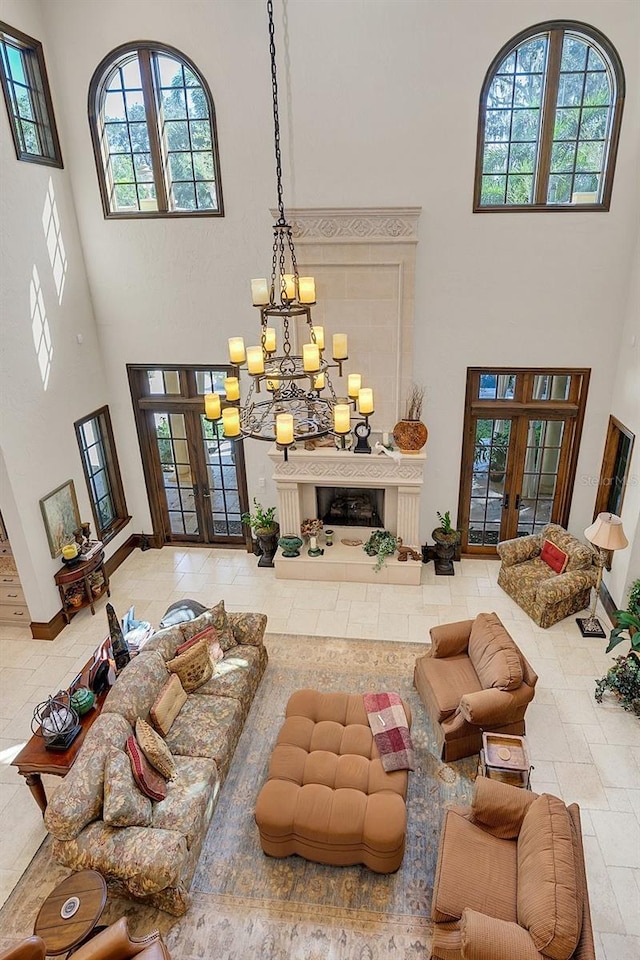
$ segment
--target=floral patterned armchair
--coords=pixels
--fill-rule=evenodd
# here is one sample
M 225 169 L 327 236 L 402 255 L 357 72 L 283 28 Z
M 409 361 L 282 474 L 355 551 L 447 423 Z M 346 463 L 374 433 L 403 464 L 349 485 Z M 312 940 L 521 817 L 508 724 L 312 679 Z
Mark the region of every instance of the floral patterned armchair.
M 499 543 L 497 549 L 502 562 L 497 582 L 540 627 L 545 628 L 589 606 L 591 588 L 595 585 L 597 572 L 594 565 L 595 555 L 592 549 L 556 524 L 548 524 L 536 535 L 527 536 Z M 563 573 L 556 572 L 540 557 L 546 540 L 568 556 Z

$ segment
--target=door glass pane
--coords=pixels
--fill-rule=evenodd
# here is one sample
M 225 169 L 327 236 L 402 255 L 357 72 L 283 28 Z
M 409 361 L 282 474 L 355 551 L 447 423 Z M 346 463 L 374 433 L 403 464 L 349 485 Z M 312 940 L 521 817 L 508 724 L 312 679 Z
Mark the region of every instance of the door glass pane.
M 213 423 L 201 415 L 201 427 L 207 472 L 208 489 L 205 493 L 205 501 L 212 515 L 214 535 L 218 537 L 242 537 L 241 509 L 235 456 L 236 448 L 235 441 L 224 437 L 221 423 Z
M 472 488 L 468 543 L 475 545 L 494 545 L 499 542 L 502 516 L 506 469 L 511 433 L 511 421 L 502 419 L 477 419 L 475 425 L 474 459 L 472 473 Z
M 153 414 L 157 447 L 162 469 L 164 490 L 172 533 L 195 535 L 200 533 L 195 505 L 192 474 L 186 434 L 185 415 L 162 412 Z
M 517 536 L 539 533 L 543 526 L 551 520 L 556 488 L 565 423 L 557 420 L 532 420 L 528 424 L 527 439 L 518 518 Z

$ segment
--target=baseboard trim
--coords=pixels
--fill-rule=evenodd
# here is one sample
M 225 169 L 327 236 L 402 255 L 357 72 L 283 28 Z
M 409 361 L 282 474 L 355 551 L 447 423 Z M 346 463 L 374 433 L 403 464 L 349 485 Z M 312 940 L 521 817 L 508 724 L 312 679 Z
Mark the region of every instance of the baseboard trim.
M 33 639 L 53 641 L 67 625 L 61 608 L 49 622 L 41 622 L 31 621 L 30 626 Z M 144 535 L 138 534 L 132 534 L 104 563 L 107 574 L 110 578 L 113 573 L 136 548 L 141 545 L 141 541 Z

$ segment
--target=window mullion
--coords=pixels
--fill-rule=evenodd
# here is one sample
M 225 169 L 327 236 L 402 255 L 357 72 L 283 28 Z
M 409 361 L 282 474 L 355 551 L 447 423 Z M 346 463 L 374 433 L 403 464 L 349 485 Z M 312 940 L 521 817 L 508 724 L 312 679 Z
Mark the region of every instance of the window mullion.
M 550 31 L 549 38 L 549 49 L 546 76 L 546 82 L 542 118 L 538 165 L 538 175 L 536 181 L 535 203 L 543 205 L 547 204 L 547 199 L 555 121 L 564 31 L 559 29 Z
M 159 124 L 156 100 L 152 76 L 150 51 L 142 48 L 138 53 L 149 139 L 155 188 L 159 211 L 168 212 L 169 208 L 159 131 Z

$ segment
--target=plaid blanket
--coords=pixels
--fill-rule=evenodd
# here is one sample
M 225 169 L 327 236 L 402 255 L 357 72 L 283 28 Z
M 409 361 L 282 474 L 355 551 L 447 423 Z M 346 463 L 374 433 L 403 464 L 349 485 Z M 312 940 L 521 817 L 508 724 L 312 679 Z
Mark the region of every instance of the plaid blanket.
M 363 699 L 369 722 L 379 753 L 383 768 L 387 772 L 403 769 L 413 770 L 415 768 L 413 746 L 402 701 L 398 694 L 385 692 L 377 694 L 364 694 Z

